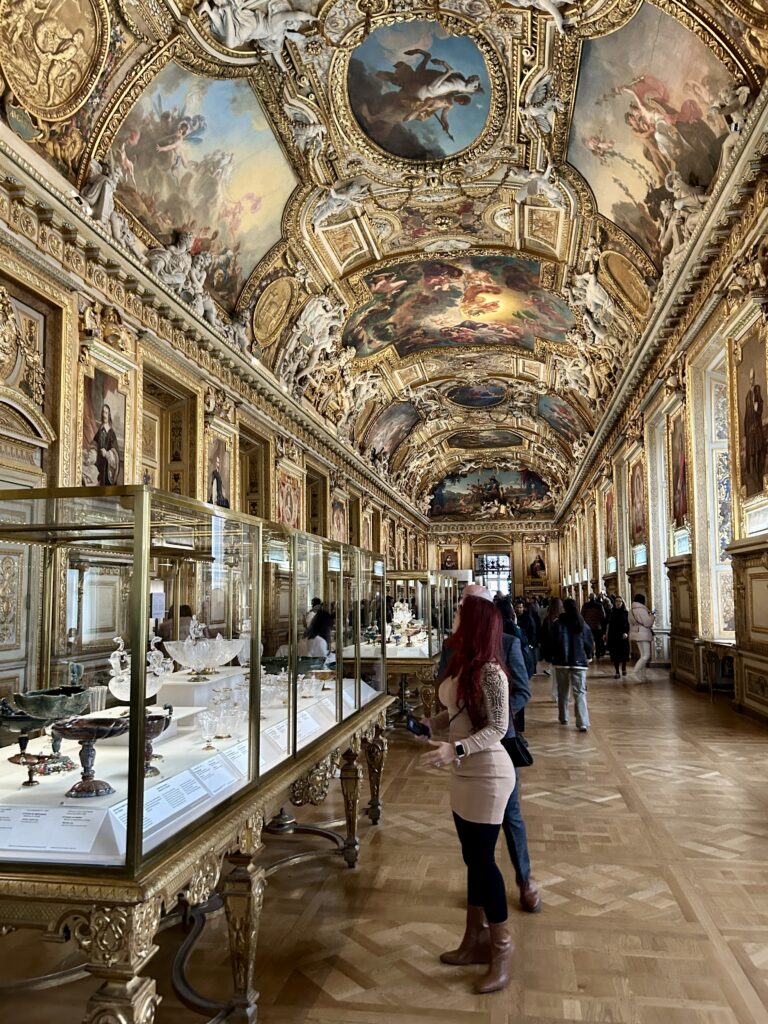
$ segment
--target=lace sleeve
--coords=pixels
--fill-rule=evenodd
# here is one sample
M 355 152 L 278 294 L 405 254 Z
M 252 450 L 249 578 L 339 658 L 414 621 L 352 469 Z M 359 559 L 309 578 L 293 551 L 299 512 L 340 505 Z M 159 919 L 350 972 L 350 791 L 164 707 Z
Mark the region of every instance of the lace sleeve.
M 461 740 L 467 753 L 475 753 L 495 745 L 506 735 L 509 724 L 509 698 L 507 677 L 497 665 L 488 664 L 483 671 L 482 682 L 487 720 L 487 724 L 480 730 Z

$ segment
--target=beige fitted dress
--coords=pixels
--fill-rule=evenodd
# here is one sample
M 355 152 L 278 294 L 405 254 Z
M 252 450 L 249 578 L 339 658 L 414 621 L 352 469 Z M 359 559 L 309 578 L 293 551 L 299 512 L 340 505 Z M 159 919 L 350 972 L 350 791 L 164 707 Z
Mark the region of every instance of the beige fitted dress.
M 515 769 L 509 756 L 500 741 L 506 734 L 509 722 L 508 679 L 496 664 L 488 664 L 483 670 L 484 705 L 488 724 L 475 732 L 466 709 L 459 709 L 456 702 L 457 680 L 449 677 L 440 686 L 439 697 L 447 709 L 431 721 L 434 729 L 448 728 L 450 743 L 460 741 L 467 753 L 458 763 L 453 765 L 450 792 L 452 810 L 464 820 L 477 823 L 501 824 L 506 806 L 515 784 Z

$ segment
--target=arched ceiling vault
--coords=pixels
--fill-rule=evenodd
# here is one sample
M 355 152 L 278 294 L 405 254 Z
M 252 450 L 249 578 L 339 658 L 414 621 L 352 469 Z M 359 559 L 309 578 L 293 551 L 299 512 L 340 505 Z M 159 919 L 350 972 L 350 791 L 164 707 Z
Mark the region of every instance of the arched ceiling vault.
M 419 507 L 441 516 L 549 514 L 561 498 L 654 309 L 704 215 L 707 197 L 731 164 L 742 127 L 768 68 L 768 0 L 384 0 L 372 6 L 341 0 L 64 0 L 52 9 L 0 0 L 0 68 L 6 88 L 7 123 L 79 189 L 89 215 L 103 223 L 119 246 L 233 345 L 262 361 L 298 400 L 309 404 Z

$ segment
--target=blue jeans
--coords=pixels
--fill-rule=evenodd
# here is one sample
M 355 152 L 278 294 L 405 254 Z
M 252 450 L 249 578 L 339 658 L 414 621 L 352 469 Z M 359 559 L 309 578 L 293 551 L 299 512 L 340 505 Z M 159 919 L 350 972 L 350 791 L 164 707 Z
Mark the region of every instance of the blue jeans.
M 515 871 L 517 884 L 520 885 L 528 880 L 530 876 L 530 864 L 525 823 L 522 816 L 520 805 L 520 769 L 516 769 L 516 777 L 515 786 L 509 798 L 505 811 L 502 825 L 510 856 Z
M 580 728 L 589 728 L 589 717 L 587 705 L 587 668 L 571 667 L 555 667 L 554 671 L 557 680 L 559 721 L 563 724 L 567 724 L 569 707 L 569 690 L 573 690 L 576 724 Z

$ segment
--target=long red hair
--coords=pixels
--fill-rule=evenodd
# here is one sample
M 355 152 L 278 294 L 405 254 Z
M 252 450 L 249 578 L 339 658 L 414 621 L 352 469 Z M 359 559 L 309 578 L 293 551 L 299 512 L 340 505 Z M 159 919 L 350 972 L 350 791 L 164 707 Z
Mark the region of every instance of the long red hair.
M 500 666 L 506 675 L 506 668 L 498 662 L 502 644 L 503 626 L 501 614 L 492 602 L 477 596 L 467 596 L 462 599 L 458 630 L 447 641 L 451 654 L 445 675 L 457 679 L 457 705 L 466 709 L 475 729 L 482 728 L 486 723 L 487 717 L 483 703 L 483 692 L 481 677 L 483 667 L 490 662 Z

